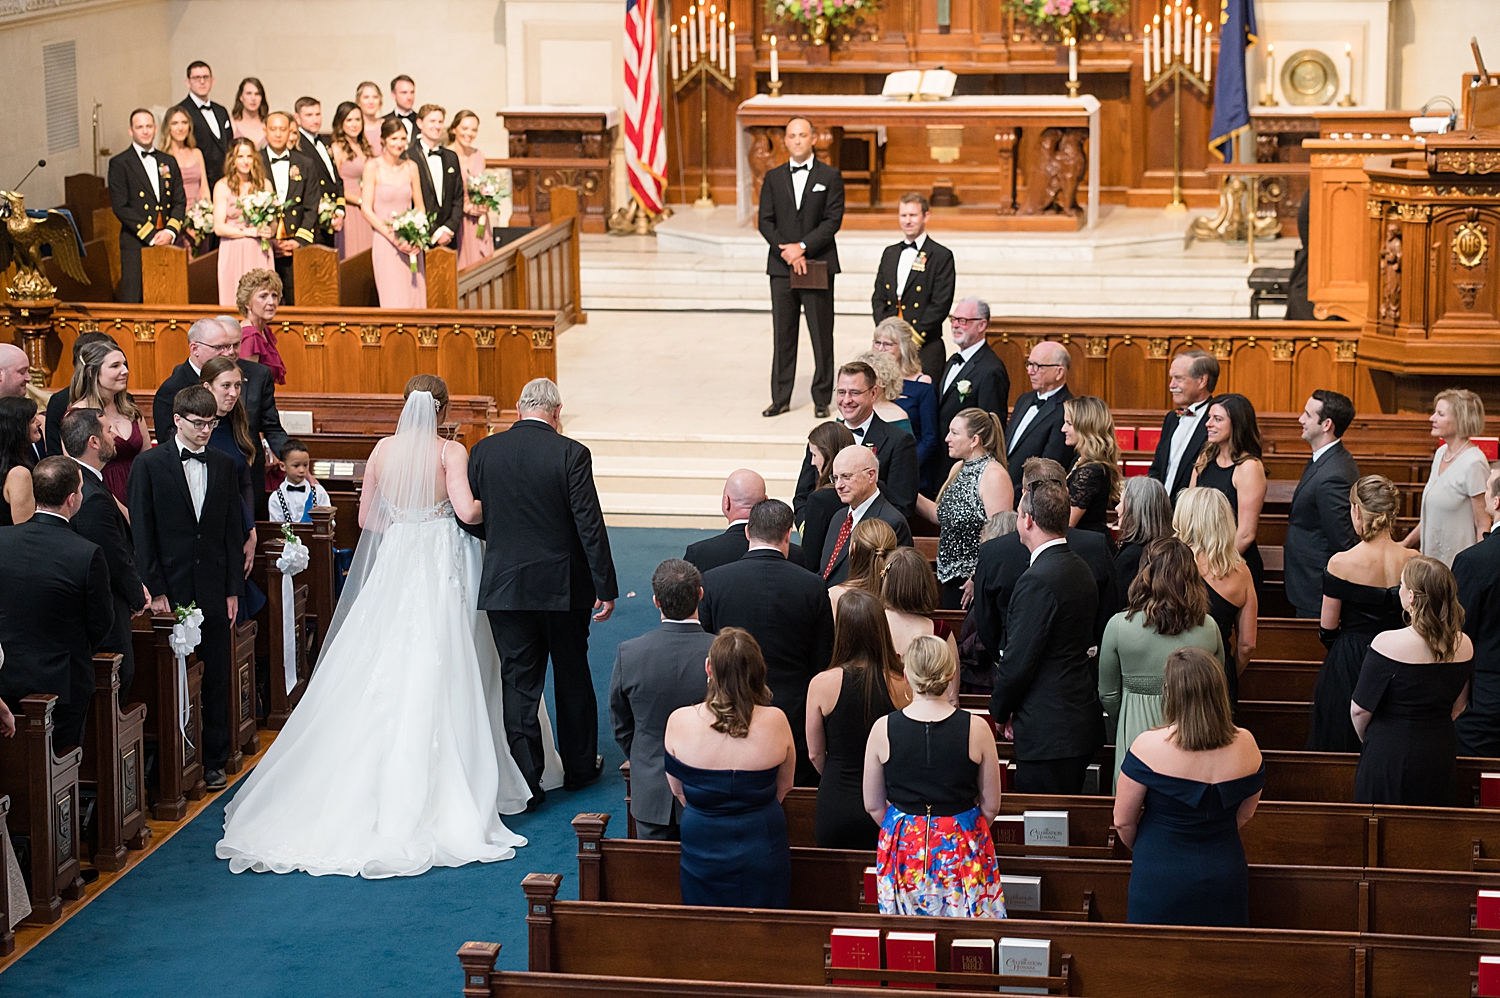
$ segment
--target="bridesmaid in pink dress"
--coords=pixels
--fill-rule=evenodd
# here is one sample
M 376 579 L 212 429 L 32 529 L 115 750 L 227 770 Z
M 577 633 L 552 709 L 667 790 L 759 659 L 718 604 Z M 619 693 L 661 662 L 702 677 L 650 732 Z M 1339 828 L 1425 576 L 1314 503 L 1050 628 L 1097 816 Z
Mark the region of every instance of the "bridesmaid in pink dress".
M 262 158 L 249 138 L 234 138 L 226 155 L 225 176 L 216 182 L 213 194 L 215 226 L 214 231 L 220 238 L 218 253 L 218 298 L 220 306 L 236 306 L 238 284 L 243 275 L 254 269 L 275 269 L 272 251 L 263 248 L 263 240 L 274 234 L 271 225 L 253 229 L 246 226 L 237 203 L 239 196 L 270 188 L 270 181 L 265 172 Z
M 367 142 L 373 151 L 372 155 L 380 155 L 382 144 L 381 136 L 383 120 L 380 112 L 383 106 L 383 92 L 375 82 L 365 81 L 357 86 L 355 100 L 362 112 L 364 130 Z
M 203 153 L 197 148 L 191 119 L 187 112 L 179 107 L 173 107 L 167 114 L 161 139 L 160 148 L 171 155 L 177 162 L 181 175 L 186 204 L 189 209 L 206 195 L 202 188 L 206 172 Z M 183 232 L 178 235 L 174 245 L 192 251 L 195 245 L 185 226 Z
M 459 270 L 464 270 L 481 262 L 494 253 L 493 240 L 485 210 L 472 204 L 467 193 L 467 185 L 470 178 L 485 171 L 485 155 L 474 145 L 481 124 L 476 113 L 462 109 L 454 117 L 448 131 L 448 146 L 458 157 L 465 186 L 463 230 L 458 250 L 457 265 Z M 478 234 L 478 223 L 485 217 L 485 230 L 483 238 Z
M 332 124 L 332 155 L 343 186 L 347 209 L 344 224 L 339 232 L 335 234 L 335 244 L 340 261 L 371 248 L 374 234 L 361 210 L 362 200 L 361 184 L 365 165 L 375 155 L 366 137 L 362 110 L 354 102 L 344 102 L 339 105 Z
M 391 309 L 426 309 L 425 261 L 421 251 L 403 241 L 398 241 L 391 224 L 393 216 L 415 207 L 425 211 L 415 162 L 404 158 L 408 143 L 405 127 L 399 119 L 391 118 L 382 124 L 382 154 L 366 163 L 362 180 L 362 211 L 376 234 L 372 248 L 372 265 L 381 307 Z M 414 273 L 409 265 L 414 256 L 418 264 Z
M 248 77 L 240 82 L 234 106 L 231 111 L 231 126 L 234 137 L 249 138 L 258 150 L 266 146 L 264 122 L 269 112 L 266 104 L 263 86 L 258 78 Z

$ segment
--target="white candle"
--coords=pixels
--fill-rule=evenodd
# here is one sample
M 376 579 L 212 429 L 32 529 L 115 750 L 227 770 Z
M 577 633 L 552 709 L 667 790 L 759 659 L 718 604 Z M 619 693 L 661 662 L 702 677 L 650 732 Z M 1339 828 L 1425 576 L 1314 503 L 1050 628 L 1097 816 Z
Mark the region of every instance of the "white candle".
M 1077 83 L 1078 78 L 1078 55 L 1076 47 L 1076 37 L 1070 37 L 1068 40 L 1068 52 L 1069 70 L 1068 81 Z
M 1171 21 L 1170 10 L 1168 10 L 1162 21 L 1162 30 L 1163 34 L 1161 42 L 1162 52 L 1162 64 L 1170 66 L 1171 60 Z
M 728 66 L 728 39 L 726 25 L 726 14 L 722 11 L 719 15 L 718 31 L 719 43 L 719 66 L 721 71 L 727 72 Z
M 1267 49 L 1266 72 L 1266 97 L 1269 102 L 1274 100 L 1274 78 L 1275 71 L 1274 44 L 1268 44 Z
M 1352 54 L 1352 46 L 1346 42 L 1345 50 L 1346 62 L 1346 72 L 1348 81 L 1346 95 L 1350 104 L 1353 104 L 1354 66 L 1354 62 Z
M 1153 20 L 1154 29 L 1152 40 L 1153 54 L 1153 63 L 1152 76 L 1160 75 L 1162 67 L 1161 60 L 1162 37 L 1161 32 L 1162 28 L 1159 15 L 1154 15 Z
M 1201 75 L 1202 67 L 1202 52 L 1201 48 L 1202 28 L 1202 17 L 1195 14 L 1191 47 L 1193 55 L 1193 71 Z
M 706 12 L 700 3 L 697 8 L 697 20 L 698 42 L 700 51 L 704 51 L 706 44 Z
M 670 46 L 669 50 L 670 54 L 669 60 L 671 71 L 671 76 L 674 81 L 679 78 L 678 41 L 678 25 L 672 24 L 670 30 Z
M 1151 25 L 1145 25 L 1142 35 L 1143 53 L 1143 73 L 1145 82 L 1149 83 L 1152 77 Z
M 1212 27 L 1211 22 L 1205 24 L 1204 47 L 1205 56 L 1204 59 L 1204 71 L 1203 75 L 1205 82 L 1211 81 L 1212 75 L 1213 51 L 1211 35 Z
M 686 15 L 682 18 L 685 38 L 684 48 L 687 61 L 687 67 L 691 67 L 696 61 L 696 49 L 694 35 L 694 28 L 695 22 L 690 15 Z
M 1182 29 L 1182 8 L 1180 2 L 1174 6 L 1173 51 L 1174 56 L 1180 56 L 1183 52 Z
M 774 83 L 779 81 L 779 66 L 777 46 L 777 36 L 773 34 L 770 39 L 770 82 Z
M 717 63 L 718 59 L 717 7 L 714 5 L 710 7 L 708 25 L 709 29 L 708 36 L 708 54 L 710 63 Z
M 736 49 L 737 45 L 735 31 L 735 26 L 734 22 L 729 22 L 728 27 L 728 72 L 731 80 L 737 79 L 736 64 Z

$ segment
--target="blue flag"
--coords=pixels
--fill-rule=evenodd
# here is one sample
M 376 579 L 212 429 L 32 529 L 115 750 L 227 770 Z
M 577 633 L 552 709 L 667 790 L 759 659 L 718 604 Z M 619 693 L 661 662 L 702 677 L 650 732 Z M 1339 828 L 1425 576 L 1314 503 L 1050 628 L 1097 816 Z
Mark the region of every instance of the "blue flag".
M 1258 41 L 1253 0 L 1221 0 L 1221 25 L 1220 46 L 1209 147 L 1211 152 L 1221 161 L 1227 159 L 1231 140 L 1247 131 L 1250 124 L 1249 102 L 1246 81 L 1246 49 Z

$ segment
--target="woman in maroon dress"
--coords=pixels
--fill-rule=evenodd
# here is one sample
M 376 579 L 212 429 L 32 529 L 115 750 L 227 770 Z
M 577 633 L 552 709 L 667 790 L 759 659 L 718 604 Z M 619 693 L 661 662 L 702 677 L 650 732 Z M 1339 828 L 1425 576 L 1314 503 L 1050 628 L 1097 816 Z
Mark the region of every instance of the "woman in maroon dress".
M 128 391 L 129 369 L 126 354 L 111 342 L 89 343 L 81 349 L 70 387 L 71 408 L 94 408 L 102 411 L 101 422 L 112 426 L 116 436 L 116 455 L 105 464 L 102 472 L 105 485 L 122 506 L 127 502 L 127 482 L 131 465 L 136 456 L 152 444 L 146 428 L 145 417 Z

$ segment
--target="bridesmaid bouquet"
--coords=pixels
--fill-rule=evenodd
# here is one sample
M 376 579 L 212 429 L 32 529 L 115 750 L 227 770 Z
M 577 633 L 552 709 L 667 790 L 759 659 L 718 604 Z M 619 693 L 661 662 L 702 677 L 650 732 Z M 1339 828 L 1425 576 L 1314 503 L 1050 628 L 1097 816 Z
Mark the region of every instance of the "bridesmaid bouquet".
M 274 190 L 267 189 L 239 197 L 236 202 L 244 220 L 249 227 L 257 229 L 275 222 L 280 215 L 283 208 L 283 202 Z M 270 252 L 270 243 L 268 238 L 262 237 L 259 242 L 263 251 Z
M 202 242 L 213 230 L 214 224 L 214 212 L 212 200 L 200 199 L 188 207 L 186 215 L 186 233 L 191 241 L 195 244 Z
M 508 178 L 496 171 L 488 171 L 469 177 L 466 186 L 470 202 L 484 211 L 477 221 L 477 236 L 483 239 L 489 211 L 499 211 L 503 199 L 510 196 L 511 190 Z
M 318 224 L 326 232 L 332 232 L 332 223 L 337 211 L 335 202 L 332 196 L 324 193 L 320 198 L 318 206 Z
M 397 239 L 413 246 L 420 252 L 431 245 L 428 216 L 421 209 L 413 208 L 401 213 L 393 213 L 392 220 L 393 233 Z M 418 266 L 415 252 L 409 259 L 410 270 L 415 275 Z

